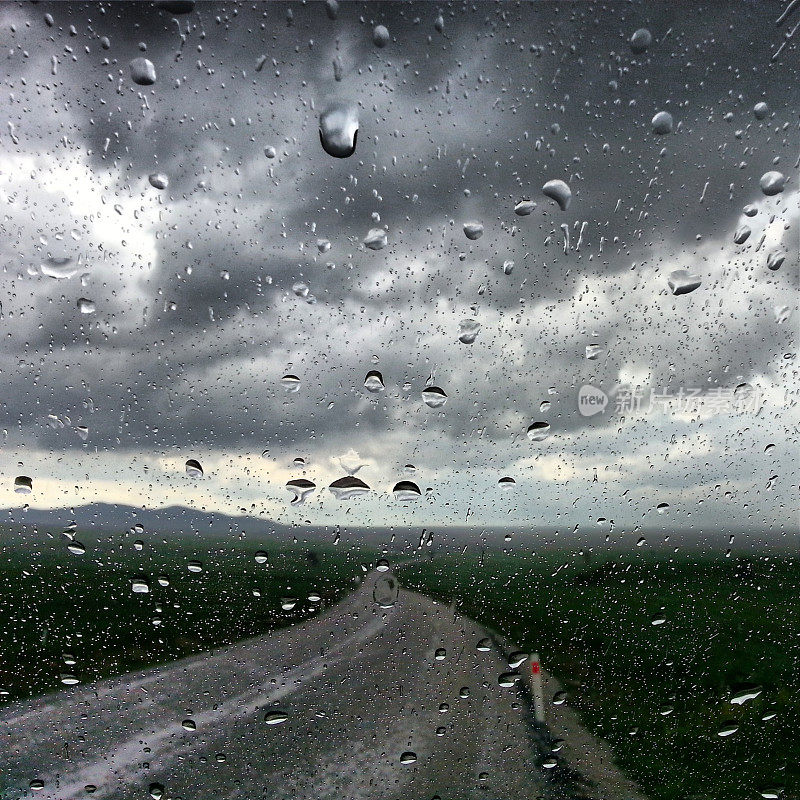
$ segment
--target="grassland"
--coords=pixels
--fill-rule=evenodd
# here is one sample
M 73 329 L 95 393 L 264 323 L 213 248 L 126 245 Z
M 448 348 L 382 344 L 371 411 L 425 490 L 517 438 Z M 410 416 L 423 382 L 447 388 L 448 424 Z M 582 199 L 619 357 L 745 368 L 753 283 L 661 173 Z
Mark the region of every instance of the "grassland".
M 450 556 L 405 566 L 398 572 L 405 585 L 449 601 L 455 598 L 464 612 L 503 633 L 527 649 L 540 652 L 544 667 L 557 676 L 569 693 L 569 701 L 591 731 L 611 742 L 619 765 L 656 800 L 750 799 L 776 792 L 783 798 L 797 798 L 800 785 L 800 605 L 800 568 L 796 560 L 761 556 L 718 558 L 698 556 L 618 555 L 596 562 L 551 553 L 545 556 Z M 743 684 L 758 684 L 762 693 L 743 704 L 730 702 Z M 732 735 L 719 736 L 731 724 L 739 727 Z
M 72 675 L 82 683 L 171 660 L 295 623 L 330 605 L 351 589 L 373 557 L 367 552 L 324 546 L 305 547 L 236 538 L 213 540 L 170 535 L 78 533 L 75 538 L 87 547 L 83 556 L 68 552 L 66 539 L 35 536 L 20 542 L 10 530 L 0 536 L 0 704 L 59 688 L 65 675 Z M 134 593 L 134 581 L 146 584 L 148 593 Z M 200 563 L 202 572 L 189 571 L 190 562 Z M 266 563 L 256 562 L 256 553 L 266 553 Z

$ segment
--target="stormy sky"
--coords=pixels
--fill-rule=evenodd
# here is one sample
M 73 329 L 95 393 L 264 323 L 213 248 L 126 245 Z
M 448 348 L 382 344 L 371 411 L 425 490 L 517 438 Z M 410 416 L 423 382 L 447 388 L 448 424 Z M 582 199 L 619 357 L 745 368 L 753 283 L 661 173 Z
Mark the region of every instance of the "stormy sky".
M 339 3 L 338 12 L 310 3 L 197 4 L 193 12 L 176 15 L 151 3 L 7 4 L 0 8 L 3 68 L 0 172 L 2 295 L 0 505 L 63 508 L 101 500 L 149 507 L 176 504 L 305 524 L 592 526 L 603 518 L 628 531 L 659 525 L 748 527 L 764 537 L 796 530 L 798 184 L 800 88 L 796 79 L 799 8 L 778 25 L 782 3 L 681 4 L 669 3 Z M 320 146 L 319 115 L 335 101 L 358 110 L 358 146 L 350 158 L 333 158 Z M 357 466 L 371 494 L 342 502 L 325 487 Z M 611 396 L 603 412 L 587 417 L 578 411 L 578 390 L 587 384 Z M 689 294 L 671 294 L 667 278 L 678 269 L 700 277 L 701 285 Z M 310 479 L 318 488 L 303 505 L 290 506 L 286 481 Z M 542 192 L 545 182 L 566 181 L 573 196 L 566 211 Z M 158 76 L 152 86 L 134 83 L 129 62 L 149 58 Z M 400 479 L 417 482 L 421 498 L 403 503 L 391 494 Z M 774 169 L 786 178 L 783 192 L 766 196 L 760 178 Z M 431 409 L 420 396 L 429 383 L 446 392 L 446 405 Z M 469 318 L 481 325 L 474 343 L 459 342 L 459 324 Z M 633 53 L 630 36 L 645 27 L 653 38 L 645 53 Z M 656 135 L 651 119 L 662 110 L 672 115 L 672 132 Z M 363 386 L 370 369 L 382 373 L 385 390 L 372 394 Z M 525 432 L 536 421 L 551 425 L 547 438 L 532 442 Z M 385 230 L 386 246 L 376 251 L 363 243 L 373 229 Z M 32 494 L 14 493 L 17 475 L 31 476 Z M 190 457 L 203 464 L 203 477 L 186 475 Z M 528 216 L 514 214 L 523 199 L 537 203 Z M 377 24 L 390 32 L 383 48 L 374 42 Z M 467 223 L 483 225 L 482 237 L 466 237 Z M 165 190 L 150 184 L 154 173 L 169 178 Z M 300 379 L 288 392 L 280 380 L 287 374 Z M 786 257 L 778 270 L 766 266 L 777 254 Z M 497 485 L 507 475 L 517 483 L 510 491 Z M 632 391 L 639 407 L 622 407 Z

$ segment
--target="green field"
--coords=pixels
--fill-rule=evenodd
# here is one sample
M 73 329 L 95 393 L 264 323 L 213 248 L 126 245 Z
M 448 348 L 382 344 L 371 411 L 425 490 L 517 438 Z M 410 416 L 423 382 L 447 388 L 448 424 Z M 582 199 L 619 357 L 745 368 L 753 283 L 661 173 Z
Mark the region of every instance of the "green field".
M 351 589 L 375 557 L 364 551 L 339 549 L 329 545 L 301 546 L 232 536 L 226 539 L 84 533 L 75 537 L 87 547 L 83 556 L 69 553 L 66 539 L 29 538 L 22 543 L 12 531 L 0 532 L 0 693 L 0 704 L 62 687 L 62 675 L 72 675 L 82 683 L 164 662 L 295 623 L 330 605 Z M 144 581 L 150 592 L 133 593 L 133 581 Z M 189 572 L 189 562 L 201 562 L 202 572 Z M 267 563 L 257 563 L 254 556 L 260 551 L 267 553 Z M 74 657 L 75 665 L 65 663 L 65 655 Z M 138 538 L 143 542 L 141 551 L 133 545 Z M 159 577 L 169 580 L 167 587 L 160 584 Z M 288 610 L 289 600 L 298 601 Z M 318 594 L 316 603 L 307 599 Z
M 762 792 L 779 791 L 781 798 L 797 797 L 800 783 L 800 607 L 800 568 L 796 560 L 762 556 L 715 558 L 700 556 L 621 555 L 590 563 L 584 558 L 550 553 L 544 556 L 449 556 L 402 567 L 398 574 L 405 585 L 448 601 L 455 598 L 463 612 L 498 630 L 526 649 L 539 652 L 544 667 L 559 678 L 588 729 L 611 743 L 621 768 L 641 785 L 648 796 L 659 800 L 758 799 Z M 729 701 L 743 683 L 760 684 L 761 695 L 738 705 Z M 718 734 L 731 722 L 739 729 L 724 738 Z

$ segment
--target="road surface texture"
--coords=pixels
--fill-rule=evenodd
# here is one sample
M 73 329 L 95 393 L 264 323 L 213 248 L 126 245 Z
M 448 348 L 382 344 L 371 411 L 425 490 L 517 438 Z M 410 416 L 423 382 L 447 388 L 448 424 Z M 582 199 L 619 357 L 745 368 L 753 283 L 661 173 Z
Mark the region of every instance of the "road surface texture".
M 510 670 L 499 649 L 481 652 L 475 646 L 488 633 L 477 624 L 427 597 L 402 590 L 393 607 L 382 608 L 373 597 L 379 575 L 372 573 L 348 598 L 315 618 L 283 630 L 156 668 L 17 703 L 0 713 L 0 799 L 28 795 L 45 800 L 104 798 L 147 800 L 163 786 L 163 799 L 279 798 L 422 800 L 569 798 L 592 793 L 569 776 L 569 769 L 542 769 L 547 752 L 546 734 L 532 725 L 529 705 L 521 688 L 499 686 L 499 675 Z M 183 721 L 192 719 L 197 729 L 186 731 Z

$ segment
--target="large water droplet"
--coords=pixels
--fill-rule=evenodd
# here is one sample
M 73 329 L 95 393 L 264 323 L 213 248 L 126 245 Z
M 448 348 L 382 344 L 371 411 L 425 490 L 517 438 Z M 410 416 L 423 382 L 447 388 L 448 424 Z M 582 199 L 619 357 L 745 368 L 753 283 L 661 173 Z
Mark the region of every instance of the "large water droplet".
M 42 263 L 40 267 L 41 272 L 44 276 L 56 279 L 67 279 L 73 277 L 81 268 L 80 264 L 75 263 L 71 257 L 51 257 Z
M 633 53 L 638 55 L 643 53 L 648 49 L 652 42 L 652 36 L 649 30 L 644 28 L 642 28 L 635 31 L 631 37 L 630 42 L 630 48 Z
M 373 28 L 372 39 L 376 47 L 383 48 L 390 42 L 390 35 L 388 29 L 383 25 L 378 25 Z
M 89 315 L 94 314 L 96 310 L 96 306 L 95 302 L 89 299 L 85 298 L 79 298 L 77 302 L 77 306 L 81 314 L 85 315 Z
M 394 606 L 397 601 L 399 594 L 399 583 L 392 575 L 381 575 L 375 582 L 373 590 L 373 598 L 375 603 L 383 608 L 388 608 Z
M 421 396 L 423 401 L 428 407 L 437 408 L 444 406 L 447 400 L 447 395 L 440 387 L 434 386 L 429 386 L 422 390 Z
M 134 579 L 131 584 L 132 592 L 138 594 L 146 594 L 150 592 L 150 588 L 148 583 L 144 580 L 140 579 Z
M 761 120 L 765 119 L 769 113 L 769 108 L 766 102 L 763 101 L 756 103 L 753 109 L 753 113 L 757 120 Z
M 417 755 L 412 751 L 407 751 L 402 753 L 400 757 L 400 763 L 404 765 L 409 765 L 415 763 L 417 760 Z
M 163 785 L 156 782 L 152 782 L 149 786 L 148 790 L 151 797 L 155 800 L 161 800 L 164 794 L 165 789 Z
M 778 251 L 774 251 L 767 255 L 767 259 L 766 264 L 769 270 L 776 271 L 781 267 L 785 259 L 786 255 L 784 252 Z
M 767 196 L 773 196 L 783 192 L 786 178 L 780 171 L 769 171 L 762 175 L 760 182 L 760 187 L 763 194 Z
M 280 382 L 285 391 L 292 393 L 294 393 L 298 391 L 300 387 L 300 379 L 296 375 L 290 374 L 286 374 L 281 378 Z
M 312 481 L 302 478 L 300 479 L 294 479 L 287 482 L 286 487 L 294 495 L 291 501 L 291 505 L 298 505 L 303 503 L 309 495 L 315 491 L 316 486 Z
M 761 685 L 750 683 L 744 683 L 734 687 L 730 701 L 732 704 L 741 705 L 760 696 L 763 690 Z
M 471 240 L 477 240 L 484 234 L 484 227 L 482 223 L 473 221 L 474 222 L 468 222 L 463 225 L 463 230 L 466 237 Z
M 204 474 L 203 469 L 199 461 L 195 459 L 188 459 L 185 463 L 185 470 L 188 476 L 194 478 L 203 477 Z
M 411 481 L 404 481 L 406 480 L 396 483 L 393 489 L 393 494 L 396 499 L 402 501 L 410 501 L 419 499 L 421 492 L 418 485 Z
M 751 234 L 751 228 L 747 225 L 743 224 L 736 229 L 733 239 L 736 244 L 741 244 L 745 243 Z
M 322 146 L 326 153 L 337 158 L 346 158 L 355 153 L 359 124 L 357 107 L 353 104 L 345 101 L 336 100 L 331 102 L 320 115 L 319 122 L 319 135 Z
M 515 479 L 509 476 L 499 478 L 498 484 L 502 490 L 506 490 L 513 489 L 516 485 Z
M 464 319 L 459 324 L 459 336 L 458 338 L 461 343 L 470 344 L 474 342 L 477 337 L 481 327 L 477 321 L 472 319 Z
M 30 494 L 32 491 L 32 480 L 29 476 L 16 476 L 14 483 L 14 491 L 19 494 Z
M 169 184 L 169 177 L 164 173 L 153 173 L 148 176 L 148 180 L 151 186 L 159 190 L 163 190 L 167 188 Z
M 529 200 L 524 200 L 517 203 L 514 210 L 515 214 L 519 216 L 526 216 L 531 214 L 537 206 L 536 202 Z
M 364 385 L 367 390 L 372 393 L 378 393 L 384 391 L 385 388 L 382 375 L 378 370 L 370 370 L 365 377 Z
M 530 425 L 527 430 L 527 436 L 530 441 L 541 441 L 547 438 L 551 427 L 547 422 L 539 421 Z
M 388 238 L 386 230 L 381 228 L 371 228 L 363 241 L 365 247 L 371 250 L 376 251 L 384 249 L 387 246 Z
M 572 195 L 571 189 L 563 180 L 555 179 L 545 183 L 542 188 L 542 193 L 547 197 L 555 201 L 562 211 L 566 211 L 571 203 Z
M 269 725 L 275 725 L 285 723 L 288 719 L 288 715 L 284 712 L 278 710 L 269 712 L 265 716 L 265 722 Z
M 673 117 L 668 111 L 662 111 L 655 114 L 652 119 L 651 124 L 652 132 L 657 135 L 663 135 L 670 134 L 673 129 Z
M 346 500 L 367 494 L 370 490 L 369 486 L 362 480 L 354 476 L 350 475 L 337 479 L 330 484 L 329 489 L 334 496 L 339 500 Z
M 152 62 L 146 58 L 142 57 L 137 57 L 129 63 L 131 78 L 135 84 L 146 86 L 155 84 L 157 78 L 155 68 Z
M 701 280 L 700 276 L 691 274 L 686 270 L 681 269 L 671 272 L 668 278 L 668 286 L 671 293 L 676 296 L 689 293 L 697 289 L 701 284 Z

